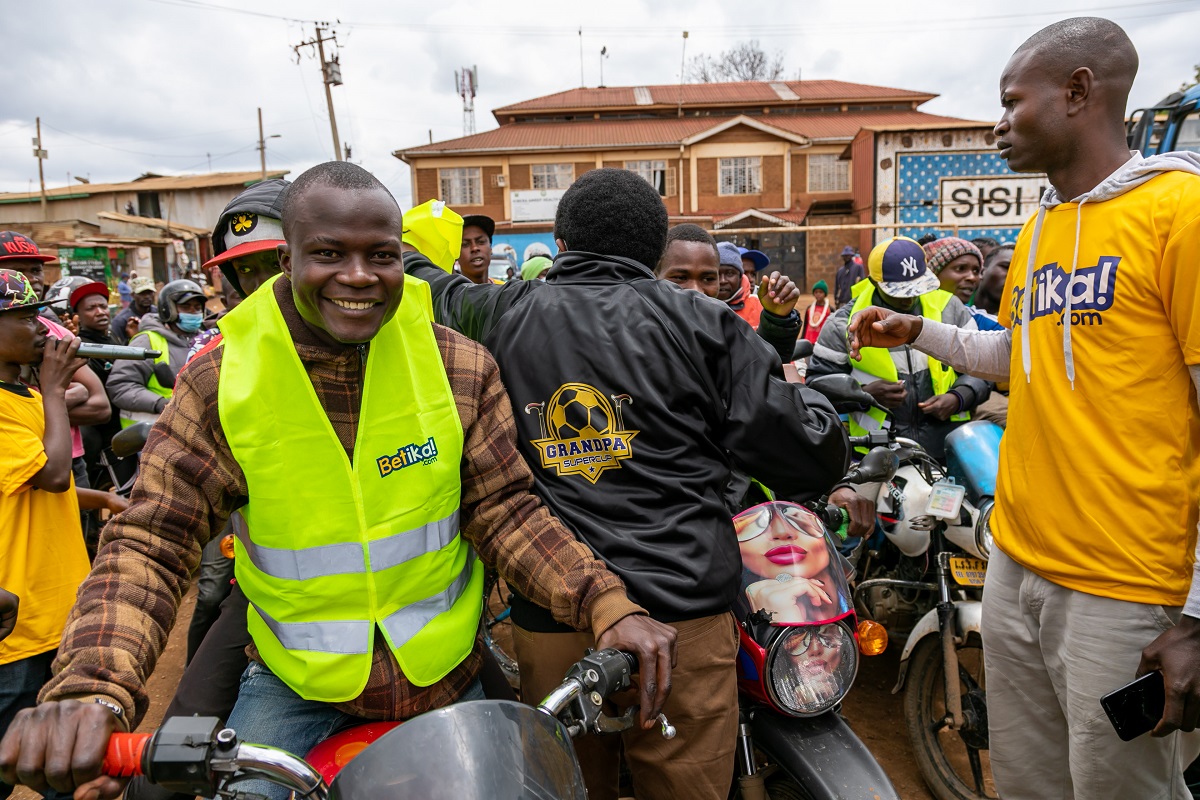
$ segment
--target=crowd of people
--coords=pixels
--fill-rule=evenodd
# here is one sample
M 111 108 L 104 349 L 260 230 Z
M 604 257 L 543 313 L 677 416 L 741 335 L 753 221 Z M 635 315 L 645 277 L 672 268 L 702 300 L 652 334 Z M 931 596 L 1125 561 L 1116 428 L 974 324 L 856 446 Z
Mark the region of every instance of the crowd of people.
M 1138 57 L 1125 32 L 1107 20 L 1080 17 L 1043 28 L 1016 51 L 1002 74 L 998 146 L 1014 171 L 1045 173 L 1053 187 L 1017 240 L 887 237 L 864 256 L 847 245 L 832 288 L 818 280 L 803 311 L 800 288 L 761 251 L 739 247 L 690 222 L 671 227 L 660 194 L 637 174 L 616 168 L 587 171 L 561 197 L 553 230 L 558 253 L 535 243 L 503 279 L 490 276 L 496 221 L 431 200 L 403 213 L 386 187 L 359 166 L 336 161 L 250 187 L 227 205 L 212 234 L 225 311 L 214 317 L 195 281 L 120 280 L 113 316 L 108 284 L 69 277 L 47 289 L 38 245 L 14 232 L 1 232 L 0 317 L 0 538 L 0 798 L 18 781 L 52 796 L 167 798 L 158 788 L 99 774 L 108 734 L 134 728 L 148 711 L 147 684 L 192 581 L 200 583 L 185 671 L 167 714 L 219 715 L 244 738 L 302 754 L 337 730 L 362 719 L 398 720 L 487 694 L 495 667 L 479 633 L 485 569 L 496 569 L 510 587 L 522 700 L 537 703 L 589 647 L 621 647 L 639 656 L 640 724 L 619 738 L 586 737 L 575 744 L 591 798 L 616 798 L 621 750 L 640 798 L 726 798 L 733 780 L 738 721 L 734 603 L 742 564 L 732 520 L 752 482 L 798 502 L 822 498 L 851 511 L 851 534 L 869 533 L 875 515 L 842 480 L 853 456 L 847 436 L 891 426 L 940 458 L 946 433 L 979 416 L 1007 422 L 992 524 L 996 541 L 983 598 L 992 771 L 1002 798 L 1184 797 L 1183 769 L 1200 750 L 1200 584 L 1194 572 L 1200 478 L 1200 319 L 1193 312 L 1200 297 L 1200 158 L 1183 153 L 1145 159 L 1125 146 L 1124 112 Z M 1163 672 L 1167 704 L 1153 736 L 1122 743 L 1100 710 L 1099 696 L 1151 670 Z M 99 457 L 119 429 L 153 422 L 129 499 L 89 488 Z M 876 404 L 842 419 L 822 394 L 784 375 L 799 339 L 814 343 L 806 375 L 851 374 Z M 110 361 L 77 357 L 81 341 L 158 350 L 156 358 Z M 654 730 L 663 711 L 679 733 L 668 742 Z M 281 799 L 280 788 L 254 783 L 244 788 Z

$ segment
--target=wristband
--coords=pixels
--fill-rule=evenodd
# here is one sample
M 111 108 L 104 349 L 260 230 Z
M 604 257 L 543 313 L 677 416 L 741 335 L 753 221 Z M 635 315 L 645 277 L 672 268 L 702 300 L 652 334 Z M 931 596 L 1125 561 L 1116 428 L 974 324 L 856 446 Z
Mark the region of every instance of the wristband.
M 97 697 L 92 700 L 96 704 L 102 705 L 108 709 L 120 720 L 124 719 L 123 709 L 119 705 L 103 698 Z

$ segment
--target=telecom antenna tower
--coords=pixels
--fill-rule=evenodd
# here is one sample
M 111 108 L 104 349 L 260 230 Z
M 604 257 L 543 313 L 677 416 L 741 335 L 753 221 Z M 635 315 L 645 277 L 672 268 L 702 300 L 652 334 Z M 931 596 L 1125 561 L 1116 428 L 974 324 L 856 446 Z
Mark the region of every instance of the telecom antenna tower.
M 477 65 L 470 68 L 464 67 L 460 70 L 455 72 L 456 88 L 463 101 L 463 136 L 473 135 L 476 131 L 474 102 L 477 88 Z

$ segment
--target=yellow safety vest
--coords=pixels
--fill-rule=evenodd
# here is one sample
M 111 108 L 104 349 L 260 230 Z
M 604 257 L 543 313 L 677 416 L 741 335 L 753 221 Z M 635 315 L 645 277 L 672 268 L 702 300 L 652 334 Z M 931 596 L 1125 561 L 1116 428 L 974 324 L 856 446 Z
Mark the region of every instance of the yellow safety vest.
M 894 382 L 898 380 L 898 371 L 889 350 L 885 348 L 865 347 L 860 350 L 861 359 L 857 360 L 851 359 L 852 374 L 855 379 L 864 384 L 879 380 Z M 849 415 L 849 431 L 851 436 L 860 436 L 874 430 L 879 430 L 890 426 L 887 415 L 877 409 L 872 408 L 864 412 L 856 412 Z M 934 395 L 944 394 L 952 388 L 957 379 L 957 374 L 951 367 L 929 356 L 928 363 Z M 920 296 L 921 314 L 928 319 L 940 322 L 943 311 L 953 295 L 940 289 Z M 874 305 L 876 288 L 866 280 L 856 284 L 855 300 L 850 313 L 851 318 L 860 311 Z M 951 421 L 965 421 L 970 419 L 969 412 L 961 412 L 951 417 Z M 865 452 L 865 448 L 858 448 L 861 452 Z
M 483 565 L 459 533 L 463 430 L 430 320 L 430 292 L 426 283 L 406 277 L 400 309 L 371 342 L 352 460 L 348 459 L 301 363 L 270 284 L 252 294 L 220 322 L 224 350 L 218 388 L 218 414 L 233 455 L 246 477 L 249 500 L 235 543 L 236 577 L 250 603 L 247 626 L 266 666 L 304 699 L 339 703 L 360 695 L 371 670 L 374 633 L 378 627 L 407 678 L 419 687 L 437 683 L 472 652 L 482 608 Z
M 169 347 L 167 339 L 157 331 L 150 330 L 143 332 L 149 340 L 150 349 L 160 351 L 160 356 L 154 359 L 154 364 L 169 363 Z M 130 411 L 121 409 L 119 415 L 121 427 L 126 428 L 140 422 L 147 422 L 153 424 L 158 419 L 159 414 L 151 412 Z M 171 398 L 174 390 L 164 386 L 158 381 L 157 376 L 152 373 L 147 383 L 147 389 L 154 393 L 166 398 Z

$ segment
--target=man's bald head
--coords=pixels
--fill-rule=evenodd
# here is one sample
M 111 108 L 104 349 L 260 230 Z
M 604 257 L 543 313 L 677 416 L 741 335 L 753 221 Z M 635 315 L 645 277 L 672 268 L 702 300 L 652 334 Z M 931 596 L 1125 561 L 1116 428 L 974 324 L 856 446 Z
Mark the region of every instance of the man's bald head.
M 384 185 L 372 174 L 358 165 L 342 161 L 332 161 L 316 165 L 302 173 L 286 190 L 281 214 L 285 235 L 288 236 L 291 223 L 304 196 L 314 187 L 322 186 L 345 190 L 369 192 L 379 191 L 385 193 L 396 204 L 394 198 Z
M 1091 71 L 1095 79 L 1095 87 L 1104 103 L 1114 113 L 1119 113 L 1123 121 L 1128 96 L 1138 69 L 1138 56 L 1132 41 L 1121 27 L 1110 20 L 1094 17 L 1075 17 L 1051 24 L 1034 34 L 1019 47 L 1010 62 L 1010 67 L 1021 58 L 1026 64 L 1039 70 L 1046 79 L 1057 85 L 1064 85 L 1078 69 L 1085 68 Z

